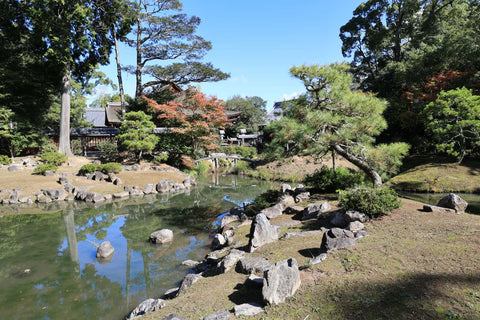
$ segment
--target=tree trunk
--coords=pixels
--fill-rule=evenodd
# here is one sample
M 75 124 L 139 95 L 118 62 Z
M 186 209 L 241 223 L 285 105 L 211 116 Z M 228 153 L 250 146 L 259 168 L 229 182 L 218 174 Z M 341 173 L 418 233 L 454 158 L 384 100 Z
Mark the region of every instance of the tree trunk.
M 368 164 L 355 156 L 351 154 L 338 145 L 332 145 L 333 150 L 334 150 L 348 161 L 360 168 L 363 171 L 369 176 L 374 184 L 374 185 L 379 186 L 382 184 L 382 179 L 378 173 Z
M 139 17 L 137 20 L 137 29 L 136 52 L 137 56 L 136 75 L 136 86 L 135 99 L 139 99 L 142 93 L 142 68 L 143 70 L 142 61 L 142 53 L 141 32 L 141 20 Z
M 120 61 L 118 43 L 117 36 L 115 28 L 113 28 L 112 31 L 114 40 L 115 48 L 115 53 L 117 69 L 117 76 L 118 80 L 120 97 L 121 101 L 121 113 L 122 117 L 124 116 L 126 111 L 125 106 L 125 100 L 123 84 Z
M 69 66 L 67 66 L 64 74 L 62 78 L 62 84 L 61 107 L 60 127 L 59 140 L 59 152 L 68 156 L 73 156 L 70 145 L 70 100 L 71 96 L 70 83 L 71 79 Z

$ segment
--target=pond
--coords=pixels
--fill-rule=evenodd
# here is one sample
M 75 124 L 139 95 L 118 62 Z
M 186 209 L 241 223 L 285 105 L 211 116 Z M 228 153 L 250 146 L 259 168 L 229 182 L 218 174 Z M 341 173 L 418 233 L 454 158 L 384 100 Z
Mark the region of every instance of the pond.
M 403 192 L 399 192 L 399 195 L 405 198 L 418 201 L 427 204 L 433 205 L 437 205 L 440 199 L 447 195 L 449 193 L 417 193 Z M 465 194 L 457 193 L 461 198 L 468 202 L 468 206 L 466 212 L 474 214 L 480 215 L 480 194 Z
M 168 289 L 178 286 L 180 281 L 190 270 L 180 264 L 186 259 L 201 260 L 209 250 L 212 226 L 220 216 L 232 207 L 254 199 L 256 195 L 270 188 L 270 183 L 234 176 L 214 176 L 199 180 L 199 186 L 186 193 L 181 194 L 148 196 L 100 205 L 77 203 L 60 204 L 61 208 L 49 206 L 44 208 L 45 214 L 6 215 L 0 218 L 0 313 L 2 319 L 122 319 L 145 298 L 159 297 Z M 174 239 L 170 245 L 152 245 L 147 241 L 150 233 L 163 228 L 173 229 Z M 106 240 L 111 242 L 116 251 L 110 261 L 100 261 L 96 259 L 97 245 Z M 21 213 L 25 209 L 16 209 Z

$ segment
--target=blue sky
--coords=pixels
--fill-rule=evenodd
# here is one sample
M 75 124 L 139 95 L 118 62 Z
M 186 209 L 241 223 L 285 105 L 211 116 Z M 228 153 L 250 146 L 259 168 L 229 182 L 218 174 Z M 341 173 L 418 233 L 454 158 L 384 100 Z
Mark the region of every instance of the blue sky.
M 247 96 L 258 96 L 267 101 L 267 110 L 271 109 L 274 103 L 299 94 L 305 91 L 302 83 L 289 74 L 290 67 L 298 65 L 325 64 L 349 60 L 342 57 L 339 30 L 353 15 L 353 10 L 362 2 L 349 0 L 332 1 L 326 0 L 244 0 L 240 1 L 230 0 L 183 0 L 183 12 L 200 17 L 202 21 L 196 33 L 212 43 L 213 47 L 202 61 L 211 62 L 214 66 L 231 75 L 230 79 L 218 82 L 200 84 L 201 91 L 209 95 L 215 95 L 221 99 L 226 100 L 236 95 Z M 122 64 L 135 64 L 135 51 L 122 45 L 120 53 Z M 135 80 L 134 76 L 123 72 L 126 93 L 134 97 Z M 116 81 L 115 58 L 112 54 L 111 60 L 112 64 L 101 68 L 112 80 Z

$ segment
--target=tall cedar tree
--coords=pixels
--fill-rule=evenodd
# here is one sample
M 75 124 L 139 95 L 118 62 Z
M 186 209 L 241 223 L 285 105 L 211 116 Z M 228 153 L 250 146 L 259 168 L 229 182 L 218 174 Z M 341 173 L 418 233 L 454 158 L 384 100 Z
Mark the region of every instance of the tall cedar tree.
M 208 97 L 204 94 L 195 90 L 186 90 L 184 98 L 181 102 L 171 101 L 164 104 L 159 104 L 155 101 L 144 96 L 142 97 L 148 102 L 148 106 L 158 112 L 157 118 L 164 121 L 165 124 L 171 127 L 171 131 L 181 134 L 186 137 L 193 149 L 193 152 L 202 148 L 209 150 L 215 149 L 217 146 L 216 142 L 218 139 L 218 129 L 223 128 L 228 124 L 222 104 L 224 102 L 212 96 Z
M 44 59 L 58 67 L 61 71 L 58 76 L 58 83 L 60 83 L 61 107 L 59 146 L 59 152 L 68 155 L 72 155 L 70 144 L 70 110 L 71 80 L 72 76 L 81 81 L 99 64 L 106 64 L 113 44 L 109 31 L 113 26 L 119 25 L 124 22 L 118 19 L 118 13 L 124 2 L 117 0 L 73 0 L 69 1 L 53 0 L 32 0 L 27 3 L 24 12 L 25 19 L 29 21 L 30 29 L 33 34 L 41 35 L 42 45 L 39 49 L 44 51 Z M 128 28 L 122 29 L 127 32 Z

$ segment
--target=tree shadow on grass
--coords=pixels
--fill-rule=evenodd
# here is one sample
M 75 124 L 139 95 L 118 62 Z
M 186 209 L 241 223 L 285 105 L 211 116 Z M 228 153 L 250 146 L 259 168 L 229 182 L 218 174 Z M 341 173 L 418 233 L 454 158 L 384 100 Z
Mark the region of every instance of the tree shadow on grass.
M 263 301 L 262 288 L 251 284 L 249 284 L 249 280 L 247 280 L 242 284 L 237 284 L 233 289 L 237 290 L 228 296 L 229 300 L 238 305 L 246 303 L 256 303 L 263 306 L 264 302 Z
M 331 296 L 337 306 L 336 310 L 342 312 L 342 319 L 391 319 L 395 320 L 406 319 L 460 319 L 469 320 L 480 319 L 477 311 L 480 306 L 480 298 L 478 297 L 480 289 L 480 274 L 462 275 L 440 274 L 417 274 L 415 275 L 407 275 L 398 280 L 372 282 L 364 283 L 348 288 L 348 292 L 338 292 Z M 463 292 L 458 295 L 458 291 Z

